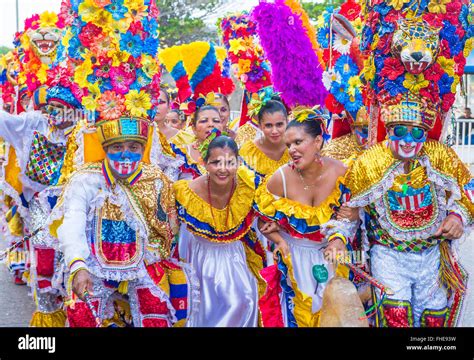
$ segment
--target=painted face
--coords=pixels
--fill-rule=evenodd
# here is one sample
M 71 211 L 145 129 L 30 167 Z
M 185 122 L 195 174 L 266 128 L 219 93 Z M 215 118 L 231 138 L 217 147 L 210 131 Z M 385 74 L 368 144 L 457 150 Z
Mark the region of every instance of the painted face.
M 51 101 L 45 106 L 44 110 L 47 116 L 50 127 L 66 128 L 70 126 L 75 122 L 76 112 L 74 108 L 66 106 L 63 104 L 55 101 Z
M 411 159 L 415 157 L 420 151 L 423 145 L 426 140 L 427 134 L 423 128 L 403 125 L 396 125 L 389 130 L 389 134 L 390 146 L 393 153 L 397 155 L 401 159 Z
M 284 137 L 286 145 L 289 151 L 289 154 L 293 161 L 294 166 L 298 169 L 305 169 L 312 165 L 316 159 L 316 156 L 320 151 L 323 141 L 322 136 L 318 136 L 315 138 L 305 132 L 304 128 L 301 126 L 299 127 L 291 127 L 286 130 Z
M 204 110 L 199 113 L 196 123 L 193 127 L 195 134 L 196 138 L 200 141 L 204 141 L 214 128 L 218 129 L 218 130 L 222 131 L 224 126 L 218 113 L 214 110 Z
M 137 142 L 132 141 L 130 142 L 126 142 L 114 144 L 110 146 L 107 150 L 107 157 L 110 165 L 114 172 L 120 177 L 127 177 L 134 173 L 137 170 L 143 155 L 143 146 Z
M 238 167 L 238 161 L 235 153 L 228 147 L 222 148 L 215 148 L 210 151 L 209 157 L 206 164 L 206 169 L 212 182 L 217 185 L 224 186 L 228 184 L 235 177 Z
M 287 120 L 283 113 L 278 111 L 274 113 L 265 113 L 260 124 L 260 128 L 263 132 L 264 136 L 270 143 L 274 144 L 278 144 L 282 142 L 285 131 L 287 124 Z
M 365 148 L 367 144 L 368 138 L 368 126 L 361 126 L 363 127 L 358 126 L 354 128 L 354 133 L 356 137 L 358 145 L 361 146 Z

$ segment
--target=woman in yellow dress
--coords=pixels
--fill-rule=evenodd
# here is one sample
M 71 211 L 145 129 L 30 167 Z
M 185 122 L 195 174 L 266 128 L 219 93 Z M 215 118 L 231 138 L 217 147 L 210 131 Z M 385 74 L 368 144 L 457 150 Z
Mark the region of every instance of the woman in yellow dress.
M 344 163 L 320 155 L 325 131 L 325 114 L 314 108 L 293 112 L 294 119 L 289 123 L 285 133 L 285 141 L 292 162 L 281 167 L 271 176 L 267 177 L 256 193 L 255 208 L 263 222 L 277 222 L 281 229 L 266 236 L 276 244 L 275 259 L 280 261 L 273 268 L 278 269 L 272 276 L 268 271 L 262 275 L 268 283 L 275 279 L 275 274 L 284 277 L 275 283 L 282 286 L 284 295 L 281 301 L 281 313 L 278 317 L 274 307 L 268 305 L 272 302 L 262 302 L 261 312 L 266 326 L 311 327 L 318 325 L 323 293 L 328 282 L 336 273 L 331 263 L 336 257 L 345 253 L 346 245 L 337 236 L 337 231 L 344 233 L 344 229 L 334 229 L 330 225 L 348 190 L 342 184 L 346 170 Z M 266 294 L 267 301 L 270 294 Z
M 213 129 L 217 129 L 222 132 L 223 126 L 217 107 L 205 105 L 196 110 L 192 122 L 192 128 L 196 138 L 194 142 L 190 144 L 185 144 L 178 146 L 172 143 L 171 146 L 177 157 L 182 159 L 184 163 L 180 166 L 178 178 L 180 179 L 195 179 L 206 173 L 206 169 L 202 160 L 199 148 L 203 141 L 209 136 Z
M 241 148 L 239 152 L 244 165 L 254 172 L 259 181 L 263 180 L 266 176 L 271 175 L 279 168 L 290 161 L 290 157 L 284 141 L 285 130 L 288 123 L 288 116 L 285 106 L 279 101 L 270 99 L 262 102 L 259 107 L 258 104 L 255 112 L 258 120 L 259 127 L 262 133 L 261 137 L 252 141 L 247 141 Z
M 238 149 L 234 140 L 227 136 L 216 136 L 218 132 L 214 131 L 211 137 L 215 136 L 202 155 L 207 173 L 193 180 L 180 180 L 174 184 L 179 219 L 181 223 L 178 243 L 179 257 L 191 264 L 200 283 L 201 298 L 197 315 L 188 321 L 188 326 L 205 327 L 254 327 L 258 325 L 259 314 L 258 309 L 259 287 L 258 282 L 258 273 L 263 267 L 264 252 L 260 242 L 256 238 L 252 225 L 255 215 L 252 207 L 255 193 L 254 174 L 244 167 L 238 167 Z

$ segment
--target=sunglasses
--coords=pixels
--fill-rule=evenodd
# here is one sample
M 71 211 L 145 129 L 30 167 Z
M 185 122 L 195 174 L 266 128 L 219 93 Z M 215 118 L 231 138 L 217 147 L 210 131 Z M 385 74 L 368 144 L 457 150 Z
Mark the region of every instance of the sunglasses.
M 411 131 L 409 132 L 408 127 L 404 125 L 397 125 L 393 127 L 393 133 L 394 137 L 401 139 L 405 137 L 408 133 L 410 133 L 412 137 L 415 141 L 419 141 L 423 139 L 425 137 L 426 133 L 427 132 L 423 129 L 418 127 L 413 127 Z

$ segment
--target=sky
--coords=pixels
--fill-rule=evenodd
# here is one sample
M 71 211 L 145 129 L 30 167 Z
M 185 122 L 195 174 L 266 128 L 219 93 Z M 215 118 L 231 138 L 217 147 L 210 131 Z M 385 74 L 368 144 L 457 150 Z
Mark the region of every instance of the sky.
M 5 46 L 12 47 L 13 38 L 16 31 L 16 0 L 0 0 L 1 11 L 0 12 L 0 46 Z M 50 11 L 59 12 L 61 0 L 18 0 L 19 9 L 20 31 L 24 26 L 25 19 L 36 13 L 41 13 L 47 10 Z

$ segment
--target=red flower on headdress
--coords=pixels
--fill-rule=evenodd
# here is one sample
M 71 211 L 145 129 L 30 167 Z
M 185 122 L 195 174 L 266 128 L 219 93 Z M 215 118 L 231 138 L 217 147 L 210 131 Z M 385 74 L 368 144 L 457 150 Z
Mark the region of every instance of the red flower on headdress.
M 361 9 L 361 6 L 354 1 L 353 0 L 349 0 L 343 4 L 340 9 L 339 14 L 340 14 L 346 17 L 349 21 L 353 21 L 357 19 L 359 17 Z
M 97 26 L 91 23 L 87 23 L 82 29 L 81 33 L 79 34 L 79 38 L 83 46 L 87 47 L 88 48 L 95 42 L 100 35 L 102 35 L 102 30 Z
M 390 80 L 392 80 L 392 81 L 396 79 L 405 72 L 405 70 L 403 64 L 396 58 L 390 58 L 392 57 L 385 59 L 384 64 L 384 66 L 380 74 L 382 77 L 386 77 Z
M 424 71 L 424 76 L 426 80 L 434 81 L 435 82 L 439 81 L 444 73 L 443 69 L 441 67 L 438 63 L 434 63 L 433 65 L 428 68 Z
M 455 71 L 456 75 L 461 76 L 462 76 L 464 72 L 464 68 L 466 64 L 466 58 L 463 54 L 463 52 L 461 52 L 456 56 L 454 57 L 455 65 Z
M 38 14 L 36 14 L 25 20 L 25 31 L 31 29 L 35 30 L 38 29 L 39 25 L 39 20 L 40 18 Z
M 344 109 L 344 106 L 339 102 L 336 99 L 332 94 L 328 94 L 325 101 L 326 108 L 331 112 L 337 114 L 341 113 Z
M 446 39 L 442 39 L 440 43 L 440 52 L 438 56 L 442 56 L 448 59 L 452 57 L 451 56 L 449 44 L 447 40 Z
M 442 111 L 447 112 L 449 111 L 451 107 L 454 103 L 455 99 L 455 94 L 451 93 L 447 93 L 442 96 Z
M 437 85 L 433 85 L 435 84 L 431 82 L 429 86 L 422 89 L 420 89 L 420 95 L 424 98 L 428 99 L 431 103 L 438 103 L 439 101 L 439 91 Z
M 439 28 L 443 27 L 443 23 L 442 21 L 443 19 L 441 15 L 440 14 L 430 13 L 426 13 L 423 18 L 429 25 L 434 27 Z
M 380 38 L 377 48 L 378 47 L 382 53 L 383 54 L 387 54 L 390 52 L 391 48 L 391 44 L 393 36 L 393 33 L 389 33 L 391 34 L 386 34 Z

